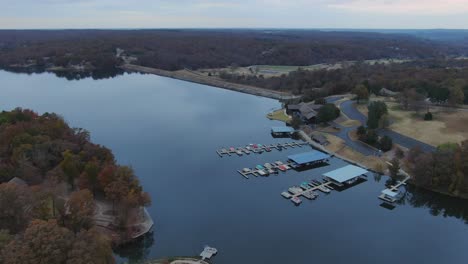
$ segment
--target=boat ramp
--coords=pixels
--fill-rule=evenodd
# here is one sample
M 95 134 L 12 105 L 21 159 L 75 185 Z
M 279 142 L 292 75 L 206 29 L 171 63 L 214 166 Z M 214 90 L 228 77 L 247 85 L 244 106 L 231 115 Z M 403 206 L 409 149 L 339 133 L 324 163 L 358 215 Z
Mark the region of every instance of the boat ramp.
M 220 157 L 227 156 L 237 155 L 238 156 L 248 155 L 252 153 L 259 154 L 266 152 L 270 152 L 273 150 L 281 150 L 291 148 L 301 147 L 309 144 L 306 142 L 299 142 L 295 141 L 293 142 L 279 143 L 266 145 L 258 144 L 250 144 L 243 147 L 235 147 L 223 148 L 216 151 Z

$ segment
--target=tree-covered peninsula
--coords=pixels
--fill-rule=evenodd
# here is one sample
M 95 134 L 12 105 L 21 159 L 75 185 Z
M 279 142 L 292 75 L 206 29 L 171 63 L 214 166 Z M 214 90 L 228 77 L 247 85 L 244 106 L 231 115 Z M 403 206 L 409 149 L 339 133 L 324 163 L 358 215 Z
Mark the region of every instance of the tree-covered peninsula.
M 149 230 L 153 222 L 144 209 L 150 202 L 150 196 L 144 192 L 131 167 L 118 165 L 111 151 L 104 147 L 90 142 L 90 134 L 87 130 L 71 128 L 58 114 L 45 113 L 40 115 L 32 111 L 18 108 L 11 111 L 0 112 L 0 263 L 75 263 L 114 263 L 112 247 L 126 242 L 141 235 Z

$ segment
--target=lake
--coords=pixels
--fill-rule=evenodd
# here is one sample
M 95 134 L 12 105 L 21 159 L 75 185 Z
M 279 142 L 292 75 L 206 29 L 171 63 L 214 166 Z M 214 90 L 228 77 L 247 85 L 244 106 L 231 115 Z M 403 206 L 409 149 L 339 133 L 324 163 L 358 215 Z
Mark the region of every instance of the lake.
M 324 173 L 347 164 L 343 161 L 333 158 L 328 166 L 302 172 L 294 171 L 264 178 L 244 179 L 236 170 L 278 160 L 286 160 L 287 155 L 308 151 L 306 148 L 239 157 L 219 157 L 214 150 L 219 148 L 257 143 L 267 144 L 292 140 L 271 138 L 270 127 L 282 124 L 264 117 L 269 111 L 282 107 L 278 101 L 152 75 L 126 74 L 110 79 L 100 80 L 86 79 L 71 81 L 48 74 L 18 74 L 0 71 L 1 91 L 0 108 L 7 110 L 17 107 L 30 108 L 40 113 L 55 112 L 61 115 L 74 127 L 82 127 L 90 131 L 94 142 L 111 148 L 119 163 L 132 166 L 154 202 L 148 209 L 155 222 L 154 232 L 144 239 L 117 252 L 119 262 L 174 256 L 197 256 L 206 244 L 215 247 L 220 251 L 213 262 L 226 264 L 255 263 L 462 263 L 468 262 L 468 203 L 409 187 L 404 200 L 392 210 L 381 206 L 381 201 L 377 198 L 387 179 L 370 174 L 367 181 L 345 191 L 322 194 L 314 201 L 305 201 L 298 208 L 280 196 L 281 192 L 306 180 L 319 179 Z

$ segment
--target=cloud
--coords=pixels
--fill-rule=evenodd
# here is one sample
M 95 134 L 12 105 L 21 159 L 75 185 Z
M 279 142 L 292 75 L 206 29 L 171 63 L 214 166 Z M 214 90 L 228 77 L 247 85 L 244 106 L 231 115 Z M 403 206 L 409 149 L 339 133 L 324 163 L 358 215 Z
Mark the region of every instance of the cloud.
M 374 13 L 409 15 L 447 15 L 468 13 L 468 0 L 350 0 L 339 3 L 328 4 L 329 7 L 339 9 L 346 11 Z

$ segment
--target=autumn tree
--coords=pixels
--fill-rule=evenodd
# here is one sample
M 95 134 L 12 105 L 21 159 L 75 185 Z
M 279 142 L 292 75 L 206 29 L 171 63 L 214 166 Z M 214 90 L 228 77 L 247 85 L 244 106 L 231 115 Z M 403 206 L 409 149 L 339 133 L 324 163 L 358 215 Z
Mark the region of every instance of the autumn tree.
M 68 150 L 63 153 L 63 160 L 60 164 L 60 166 L 64 173 L 66 177 L 66 180 L 73 190 L 75 185 L 75 180 L 79 175 L 79 165 L 74 154 L 70 151 Z
M 82 229 L 89 229 L 93 224 L 93 217 L 95 209 L 95 205 L 92 194 L 89 190 L 85 189 L 85 190 L 76 191 L 71 194 L 69 199 L 66 203 L 66 207 L 69 213 L 66 216 L 67 222 L 70 229 L 76 233 Z
M 357 102 L 359 105 L 360 100 L 365 100 L 369 99 L 369 92 L 367 88 L 367 87 L 362 84 L 358 84 L 353 90 L 352 92 L 356 95 Z
M 449 88 L 449 97 L 448 101 L 450 105 L 455 106 L 464 102 L 465 96 L 462 87 L 458 86 L 453 86 Z
M 39 263 L 56 264 L 62 264 L 66 262 L 68 253 L 71 248 L 74 236 L 71 231 L 58 225 L 54 220 L 45 221 L 41 220 L 33 220 L 29 225 L 22 236 L 18 236 L 15 240 L 8 244 L 3 251 L 3 258 L 4 264 L 35 264 Z
M 26 226 L 28 222 L 29 216 L 26 211 L 30 202 L 29 191 L 28 193 L 27 188 L 13 183 L 6 183 L 4 184 L 0 184 L 0 229 L 4 229 L 8 230 L 13 233 L 16 233 L 21 230 Z
M 397 178 L 399 174 L 400 168 L 400 162 L 397 158 L 393 158 L 388 167 L 390 174 L 391 177 L 393 178 Z
M 97 230 L 93 228 L 88 230 L 81 230 L 77 235 L 73 242 L 71 249 L 68 253 L 66 264 L 111 264 L 115 263 L 115 259 L 114 259 L 110 240 L 102 234 L 97 231 Z
M 368 117 L 367 126 L 371 129 L 376 129 L 379 127 L 379 123 L 382 116 L 388 113 L 387 106 L 385 102 L 377 101 L 375 102 L 371 102 L 368 107 Z
M 98 177 L 99 175 L 100 169 L 98 161 L 96 159 L 90 160 L 92 161 L 87 162 L 82 173 L 81 174 L 79 178 L 79 184 L 80 189 L 82 189 L 87 188 L 91 190 L 94 195 L 99 187 Z

